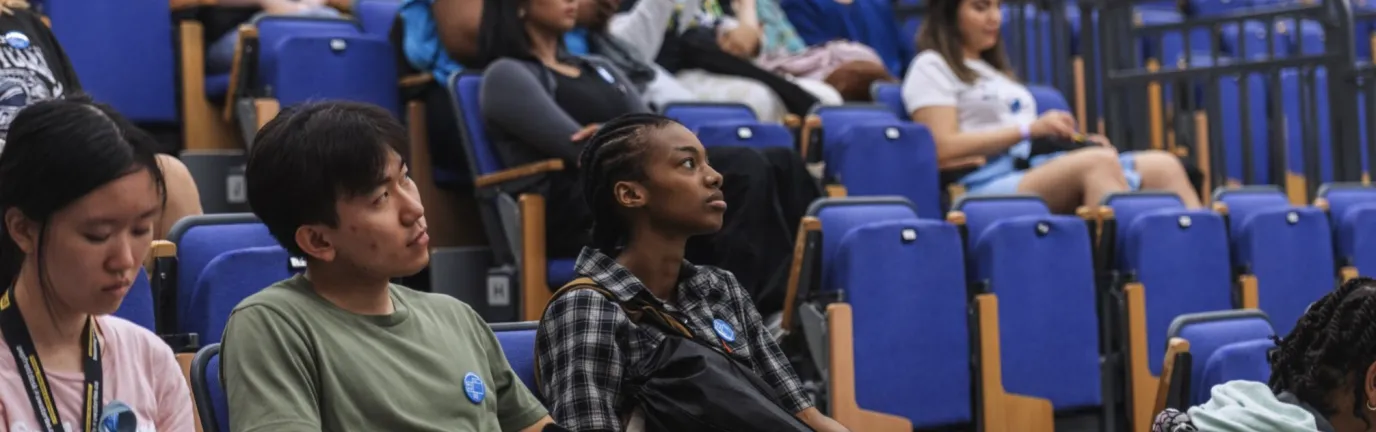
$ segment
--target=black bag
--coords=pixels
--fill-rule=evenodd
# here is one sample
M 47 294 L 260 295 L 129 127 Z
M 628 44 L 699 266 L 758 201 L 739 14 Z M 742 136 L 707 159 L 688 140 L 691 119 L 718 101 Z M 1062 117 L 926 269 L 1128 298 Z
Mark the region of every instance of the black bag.
M 1040 138 L 1031 140 L 1031 145 L 1029 153 L 1026 158 L 1014 157 L 1014 170 L 1026 170 L 1030 168 L 1030 159 L 1042 155 L 1066 151 L 1076 150 L 1085 147 L 1096 146 L 1097 144 L 1086 139 L 1075 139 Z
M 590 278 L 579 278 L 566 285 L 553 295 L 551 303 L 561 295 L 580 289 L 593 289 L 622 307 L 634 322 L 657 326 L 668 336 L 643 363 L 627 366 L 632 372 L 624 390 L 633 408 L 640 408 L 646 432 L 688 432 L 711 431 L 736 432 L 809 432 L 814 431 L 781 407 L 773 389 L 747 366 L 714 347 L 693 336 L 689 330 L 657 306 L 640 298 L 626 303 L 618 302 L 615 295 L 598 286 Z M 622 419 L 629 418 L 629 411 Z

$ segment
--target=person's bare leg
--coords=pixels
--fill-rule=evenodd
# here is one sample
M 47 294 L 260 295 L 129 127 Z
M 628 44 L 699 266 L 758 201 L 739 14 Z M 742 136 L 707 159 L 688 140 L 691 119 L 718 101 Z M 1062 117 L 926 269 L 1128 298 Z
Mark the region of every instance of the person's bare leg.
M 1042 197 L 1054 213 L 1072 214 L 1079 205 L 1098 205 L 1104 196 L 1110 193 L 1129 190 L 1115 150 L 1095 147 L 1076 150 L 1056 158 L 1043 165 L 1028 170 L 1018 185 L 1018 192 L 1036 194 Z
M 163 174 L 166 191 L 166 205 L 162 215 L 157 224 L 155 231 L 155 239 L 165 239 L 172 226 L 183 217 L 203 214 L 198 190 L 186 166 L 179 160 L 169 155 L 159 154 L 157 160 Z
M 1168 191 L 1179 195 L 1188 208 L 1197 208 L 1202 206 L 1199 195 L 1190 181 L 1178 157 L 1166 152 L 1157 150 L 1151 150 L 1134 153 L 1134 162 L 1136 170 L 1141 176 L 1143 189 L 1160 190 Z

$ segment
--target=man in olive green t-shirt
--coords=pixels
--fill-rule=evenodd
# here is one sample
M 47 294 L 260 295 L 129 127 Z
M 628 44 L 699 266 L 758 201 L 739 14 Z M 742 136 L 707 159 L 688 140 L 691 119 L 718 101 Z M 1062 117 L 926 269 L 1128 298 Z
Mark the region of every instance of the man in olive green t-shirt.
M 423 205 L 398 150 L 405 147 L 406 132 L 386 111 L 367 105 L 327 101 L 284 111 L 261 129 L 251 150 L 245 175 L 250 205 L 275 238 L 293 255 L 306 257 L 307 273 L 273 285 L 239 303 L 230 317 L 222 340 L 222 372 L 228 397 L 230 432 L 367 431 L 409 432 L 414 431 L 534 432 L 551 423 L 546 411 L 512 371 L 493 333 L 469 306 L 451 297 L 420 292 L 389 283 L 389 279 L 415 274 L 428 264 L 429 256 Z

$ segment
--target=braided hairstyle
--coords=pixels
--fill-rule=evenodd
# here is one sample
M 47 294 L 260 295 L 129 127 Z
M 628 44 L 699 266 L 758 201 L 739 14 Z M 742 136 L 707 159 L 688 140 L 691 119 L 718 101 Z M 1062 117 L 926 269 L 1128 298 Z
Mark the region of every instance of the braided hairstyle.
M 670 118 L 654 114 L 633 113 L 620 116 L 604 124 L 586 144 L 580 155 L 580 176 L 585 202 L 591 213 L 593 221 L 591 243 L 594 248 L 610 252 L 623 246 L 629 231 L 625 221 L 618 213 L 618 207 L 614 199 L 613 185 L 621 181 L 639 181 L 645 179 L 643 160 L 647 142 L 647 132 L 678 123 Z
M 1362 415 L 1368 402 L 1365 391 L 1366 371 L 1376 360 L 1376 279 L 1361 277 L 1346 282 L 1337 290 L 1328 294 L 1309 307 L 1289 335 L 1283 338 L 1276 337 L 1277 347 L 1270 359 L 1272 371 L 1269 384 L 1273 392 L 1278 393 L 1288 391 L 1330 418 L 1340 411 L 1329 399 L 1334 390 L 1347 387 L 1353 392 L 1353 413 L 1370 426 L 1369 420 Z

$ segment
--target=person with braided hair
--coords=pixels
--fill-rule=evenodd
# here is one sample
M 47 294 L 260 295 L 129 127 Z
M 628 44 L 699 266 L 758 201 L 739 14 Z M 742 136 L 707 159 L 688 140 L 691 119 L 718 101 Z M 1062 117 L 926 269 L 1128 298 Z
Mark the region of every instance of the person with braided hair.
M 1277 346 L 1270 356 L 1271 375 L 1268 383 L 1234 381 L 1215 386 L 1211 391 L 1211 401 L 1189 410 L 1187 415 L 1170 409 L 1158 415 L 1154 430 L 1163 432 L 1204 431 L 1343 432 L 1376 431 L 1376 280 L 1360 277 L 1348 281 L 1310 306 L 1288 336 L 1276 338 Z
M 481 49 L 484 69 L 479 98 L 481 112 L 498 160 L 510 168 L 553 158 L 564 160 L 564 169 L 508 189 L 513 193 L 538 193 L 546 197 L 546 251 L 550 257 L 573 258 L 592 240 L 588 236 L 594 217 L 577 182 L 583 168 L 577 157 L 588 146 L 593 133 L 603 128 L 605 137 L 637 136 L 646 124 L 655 125 L 660 121 L 649 117 L 627 117 L 614 128 L 606 123 L 621 115 L 651 112 L 635 87 L 620 68 L 602 58 L 569 56 L 560 45 L 563 35 L 575 25 L 577 0 L 485 0 Z M 720 232 L 689 241 L 686 257 L 696 263 L 721 266 L 737 275 L 765 314 L 782 310 L 784 289 L 797 226 L 811 202 L 822 194 L 797 152 L 790 148 L 757 149 L 714 145 L 703 154 L 726 180 L 722 192 L 728 205 Z
M 781 407 L 817 431 L 843 431 L 847 429 L 817 411 L 784 354 L 773 340 L 751 298 L 732 272 L 711 266 L 695 265 L 684 257 L 690 238 L 720 231 L 727 225 L 729 203 L 723 188 L 731 182 L 709 162 L 707 151 L 692 133 L 672 119 L 652 114 L 629 114 L 606 123 L 581 152 L 583 198 L 593 217 L 591 246 L 581 250 L 575 271 L 607 293 L 590 290 L 561 291 L 550 303 L 537 332 L 536 350 L 539 381 L 552 415 L 562 425 L 574 431 L 608 431 L 639 430 L 633 422 L 634 399 L 623 385 L 644 378 L 642 367 L 668 335 L 658 326 L 630 318 L 618 302 L 643 301 L 658 305 L 695 337 L 718 348 L 753 371 L 777 393 Z

